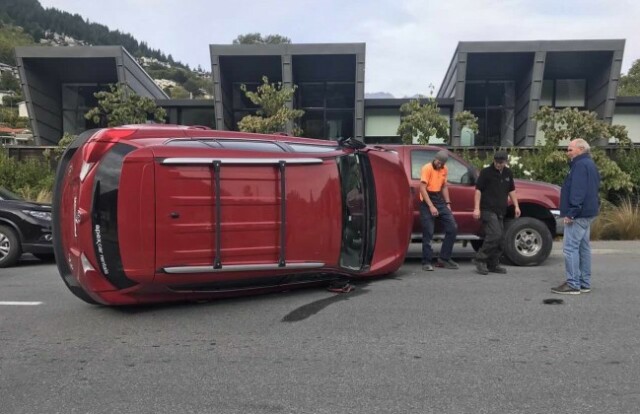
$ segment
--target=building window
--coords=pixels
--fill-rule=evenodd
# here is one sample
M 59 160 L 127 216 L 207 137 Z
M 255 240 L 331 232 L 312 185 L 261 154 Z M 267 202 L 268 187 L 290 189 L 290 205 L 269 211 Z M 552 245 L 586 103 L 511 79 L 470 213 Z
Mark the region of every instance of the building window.
M 560 79 L 556 81 L 555 107 L 585 107 L 586 89 L 586 80 L 582 79 Z
M 355 86 L 353 82 L 301 82 L 298 86 L 296 97 L 297 107 L 306 111 L 300 122 L 304 137 L 326 139 L 336 139 L 342 137 L 352 137 L 354 133 L 354 126 Z
M 543 85 L 540 103 L 541 106 L 549 106 L 559 108 L 569 107 L 582 108 L 586 106 L 586 79 L 548 79 L 543 81 Z
M 193 125 L 206 126 L 215 129 L 215 115 L 213 107 L 209 108 L 194 108 L 183 107 L 181 110 L 181 114 L 180 125 Z
M 100 127 L 92 121 L 85 119 L 84 116 L 89 110 L 97 105 L 97 98 L 95 98 L 94 93 L 104 90 L 108 90 L 107 85 L 91 84 L 62 84 L 61 96 L 62 98 L 62 128 L 64 133 L 76 135 L 88 129 Z
M 485 146 L 513 145 L 514 129 L 515 87 L 515 81 L 506 80 L 502 81 L 469 81 L 465 87 L 465 110 L 471 111 L 478 119 L 479 132 L 472 137 L 466 132 L 463 140 L 461 135 L 461 141 L 468 145 Z

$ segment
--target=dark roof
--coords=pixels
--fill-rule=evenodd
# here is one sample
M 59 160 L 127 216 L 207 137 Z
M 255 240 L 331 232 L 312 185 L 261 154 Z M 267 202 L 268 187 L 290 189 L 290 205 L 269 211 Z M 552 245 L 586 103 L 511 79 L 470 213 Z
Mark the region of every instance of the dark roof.
M 373 99 L 365 99 L 365 108 L 398 108 L 405 103 L 407 103 L 416 98 L 377 98 Z M 444 98 L 437 98 L 436 101 L 439 107 L 452 107 L 454 103 L 454 99 Z
M 640 96 L 618 96 L 616 99 L 616 106 L 640 106 Z

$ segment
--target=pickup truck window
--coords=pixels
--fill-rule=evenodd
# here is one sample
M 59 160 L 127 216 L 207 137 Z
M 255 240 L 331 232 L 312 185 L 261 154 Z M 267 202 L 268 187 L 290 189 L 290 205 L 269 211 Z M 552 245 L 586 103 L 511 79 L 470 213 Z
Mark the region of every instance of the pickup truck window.
M 447 163 L 448 173 L 448 183 L 455 184 L 470 184 L 471 181 L 468 167 L 454 158 L 450 157 Z M 435 156 L 436 152 L 431 150 L 413 150 L 411 153 L 411 165 L 412 179 L 419 180 L 420 178 L 422 167 L 427 163 L 432 161 Z

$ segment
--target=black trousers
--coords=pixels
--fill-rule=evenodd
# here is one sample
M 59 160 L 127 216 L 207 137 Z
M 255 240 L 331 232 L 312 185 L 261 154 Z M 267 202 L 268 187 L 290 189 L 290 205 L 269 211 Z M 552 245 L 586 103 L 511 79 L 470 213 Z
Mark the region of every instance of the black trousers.
M 503 252 L 504 238 L 504 217 L 488 210 L 481 210 L 481 219 L 485 235 L 483 244 L 476 254 L 476 261 L 478 261 L 486 263 L 488 267 L 494 267 L 499 264 L 499 260 Z

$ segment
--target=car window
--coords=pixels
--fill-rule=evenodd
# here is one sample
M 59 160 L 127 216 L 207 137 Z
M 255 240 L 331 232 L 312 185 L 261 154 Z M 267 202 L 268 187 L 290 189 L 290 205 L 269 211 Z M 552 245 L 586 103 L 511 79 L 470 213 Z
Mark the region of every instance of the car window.
M 450 157 L 446 164 L 448 169 L 448 177 L 447 182 L 454 184 L 470 184 L 471 180 L 469 171 L 467 166 L 454 158 Z M 411 169 L 412 179 L 420 179 L 422 167 L 434 159 L 436 151 L 430 150 L 413 150 L 411 153 Z
M 334 146 L 325 146 L 308 144 L 286 143 L 296 152 L 318 153 L 322 153 L 336 151 L 338 148 Z
M 229 140 L 217 140 L 224 148 L 229 149 L 251 151 L 283 152 L 285 150 L 276 144 L 271 142 L 259 141 L 251 141 Z
M 340 176 L 342 190 L 343 210 L 343 227 L 342 242 L 340 260 L 340 266 L 354 270 L 358 270 L 362 267 L 366 236 L 367 216 L 365 194 L 365 188 L 362 171 L 360 156 L 359 154 L 350 154 L 338 158 L 338 165 Z

